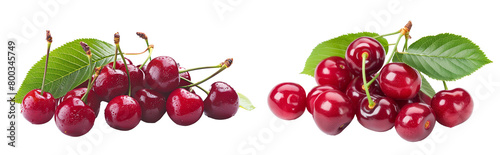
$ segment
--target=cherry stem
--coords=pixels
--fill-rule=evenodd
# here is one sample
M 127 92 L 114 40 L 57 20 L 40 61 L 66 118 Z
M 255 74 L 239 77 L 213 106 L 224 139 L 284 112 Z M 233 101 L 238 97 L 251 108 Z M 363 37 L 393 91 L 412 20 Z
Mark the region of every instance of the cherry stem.
M 208 77 L 196 83 L 191 84 L 186 86 L 182 86 L 179 88 L 188 88 L 194 86 L 196 86 L 210 79 L 218 74 L 227 68 L 227 66 L 223 65 L 225 66 L 223 66 L 217 71 Z
M 400 34 L 398 37 L 397 42 L 396 42 L 392 52 L 389 58 L 385 63 L 383 66 L 387 65 L 392 60 L 394 56 L 397 51 L 397 47 L 403 35 L 404 34 Z M 380 74 L 381 73 L 377 73 L 367 84 L 369 86 L 377 79 Z M 404 45 L 407 46 L 407 44 Z M 405 48 L 407 47 L 402 47 Z M 406 37 L 405 39 L 407 39 Z
M 147 42 L 147 39 L 146 42 L 147 43 L 148 45 L 148 49 L 149 53 L 147 58 L 146 59 L 141 65 L 139 68 L 140 69 L 142 69 L 144 65 L 148 62 L 148 58 L 150 62 L 151 60 L 151 56 L 152 52 L 151 49 L 155 47 L 153 45 L 149 46 L 149 44 Z
M 118 48 L 116 48 L 115 53 L 113 67 L 113 69 L 116 69 L 117 56 L 118 52 Z M 124 59 L 124 61 L 125 61 L 125 60 Z
M 182 73 L 190 71 L 198 70 L 202 69 L 217 68 L 221 68 L 222 66 L 220 63 L 219 65 L 213 66 L 198 67 L 196 68 L 187 69 L 179 71 L 179 73 Z
M 202 86 L 197 85 L 195 86 L 204 92 L 205 92 L 208 96 L 209 92 L 201 87 Z M 180 77 L 180 79 L 185 81 L 191 84 L 193 84 L 193 82 L 183 77 Z
M 91 77 L 90 76 L 89 81 L 91 81 L 87 87 L 87 89 L 84 95 L 81 99 L 84 103 L 88 105 L 87 100 L 88 95 L 97 78 L 100 75 L 98 74 L 100 69 L 97 69 L 96 74 L 95 72 L 95 76 L 92 80 L 92 74 Z
M 380 35 L 372 38 L 376 38 L 374 39 L 381 37 L 389 36 L 394 35 L 400 33 L 400 30 L 399 30 L 395 32 L 382 35 Z
M 375 104 L 372 99 L 369 92 L 369 85 L 367 84 L 365 68 L 366 64 L 365 62 L 368 56 L 368 54 L 369 53 L 365 52 L 363 53 L 362 54 L 362 75 L 364 86 L 365 93 L 366 93 L 369 104 L 368 108 L 373 109 L 375 106 Z
M 48 45 L 46 57 L 44 72 L 42 83 L 41 90 L 41 94 L 43 97 L 44 88 L 47 70 L 48 67 L 49 53 L 51 45 L 51 42 L 49 42 Z
M 124 64 L 127 75 L 128 81 L 128 96 L 131 96 L 131 82 L 130 75 L 127 63 L 122 51 L 119 44 L 116 44 L 116 48 L 117 48 L 122 59 Z
M 448 90 L 448 88 L 446 83 L 443 79 L 442 83 L 443 81 L 444 89 L 447 90 Z

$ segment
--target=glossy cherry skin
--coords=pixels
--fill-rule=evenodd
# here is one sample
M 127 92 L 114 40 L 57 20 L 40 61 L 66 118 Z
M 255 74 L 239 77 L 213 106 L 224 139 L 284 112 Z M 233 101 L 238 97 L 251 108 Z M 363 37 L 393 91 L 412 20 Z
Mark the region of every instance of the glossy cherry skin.
M 100 110 L 100 106 L 101 100 L 93 90 L 91 90 L 87 96 L 87 104 L 94 112 L 96 118 L 98 115 Z M 60 99 L 60 103 L 61 103 L 70 98 L 77 98 L 81 99 L 84 95 L 86 92 L 87 88 L 78 88 L 70 91 L 64 96 L 61 98 Z
M 383 91 L 386 96 L 398 100 L 402 100 L 414 98 L 420 90 L 421 82 L 421 77 L 419 73 L 413 68 L 409 66 L 404 63 L 389 63 L 383 67 L 378 78 L 381 90 Z
M 112 67 L 106 66 L 101 70 L 101 72 L 99 75 L 96 79 L 93 86 L 93 90 L 103 101 L 107 101 L 108 102 L 112 99 L 117 96 L 126 94 L 128 91 L 128 78 L 127 73 L 119 69 L 112 69 Z
M 56 108 L 56 99 L 50 93 L 46 92 L 44 92 L 42 96 L 41 94 L 41 90 L 39 89 L 34 89 L 27 93 L 23 99 L 21 106 L 21 112 L 26 119 L 27 120 L 33 124 L 43 124 L 51 120 L 54 115 Z
M 461 88 L 456 88 L 452 90 L 443 90 L 435 94 L 431 102 L 431 106 L 436 116 L 436 120 L 441 124 L 450 128 L 460 124 L 466 121 L 470 117 L 473 110 L 474 103 L 471 97 L 467 91 Z
M 371 108 L 369 107 L 369 103 L 366 97 L 362 100 L 358 110 L 356 114 L 358 122 L 364 127 L 373 131 L 382 132 L 389 130 L 394 126 L 395 120 L 398 113 L 399 109 L 395 101 L 388 97 L 378 96 L 372 97 L 375 104 L 375 106 Z
M 93 126 L 96 117 L 94 111 L 80 99 L 75 97 L 71 97 L 66 99 L 57 107 L 55 115 L 55 121 L 56 125 L 62 133 L 67 135 L 76 137 L 81 136 L 89 132 Z
M 361 37 L 351 42 L 347 49 L 345 57 L 347 64 L 348 68 L 350 69 L 352 74 L 357 75 L 362 75 L 362 54 L 366 52 L 368 56 L 365 62 L 365 71 L 366 75 L 370 75 L 377 72 L 383 65 L 385 58 L 385 51 L 382 45 L 375 39 L 368 37 Z
M 144 71 L 133 65 L 129 65 L 127 64 L 130 75 L 131 85 L 131 94 L 135 94 L 135 92 L 141 89 L 145 88 L 144 83 Z M 126 73 L 125 67 L 123 66 L 120 68 L 119 69 Z M 127 88 L 128 86 L 128 80 L 127 82 Z
M 156 91 L 149 89 L 140 89 L 135 93 L 134 97 L 140 105 L 141 107 L 142 113 L 141 120 L 145 122 L 152 123 L 154 123 L 161 119 L 164 114 L 166 113 L 166 98 L 160 93 Z
M 317 97 L 322 93 L 329 90 L 337 90 L 337 89 L 329 85 L 325 85 L 323 86 L 317 86 L 311 89 L 311 90 L 307 95 L 307 103 L 306 107 L 307 111 L 311 114 L 313 113 L 314 105 L 315 104 L 313 104 Z
M 325 59 L 320 62 L 317 66 L 315 70 L 314 75 L 316 81 L 318 85 L 330 85 L 340 90 L 340 91 L 344 91 L 351 80 L 351 73 L 348 68 L 345 59 L 337 56 L 333 56 Z
M 403 107 L 400 111 L 397 117 L 396 116 L 395 128 L 398 134 L 404 139 L 408 141 L 413 142 L 419 141 L 425 139 L 432 131 L 435 125 L 436 121 L 435 116 L 432 110 L 429 105 L 422 103 L 412 103 Z
M 345 93 L 349 98 L 350 99 L 352 104 L 355 105 L 355 109 L 359 109 L 359 107 L 361 100 L 367 96 L 365 90 L 364 91 L 363 81 L 362 77 L 358 76 L 359 77 L 355 77 L 349 84 L 347 88 Z M 378 83 L 376 79 L 371 85 L 369 89 L 370 95 L 378 95 L 383 96 L 383 95 L 382 91 L 381 91 Z M 371 77 L 367 77 L 367 82 L 372 79 Z
M 189 80 L 191 80 L 191 78 L 189 72 L 182 72 L 184 73 L 180 73 L 179 76 Z M 181 79 L 179 85 L 179 86 L 183 86 L 190 85 L 190 83 L 186 81 Z M 179 70 L 184 70 L 186 69 L 182 67 L 178 67 Z
M 157 91 L 161 93 L 167 93 L 172 91 L 178 87 L 180 82 L 179 77 L 178 68 L 177 64 L 174 59 L 168 56 L 159 56 L 150 61 L 145 70 L 145 79 L 148 86 Z
M 292 120 L 297 118 L 301 116 L 304 112 L 306 107 L 307 101 L 305 90 L 299 84 L 286 82 L 276 85 L 271 91 L 268 97 L 268 104 L 272 112 L 278 117 L 285 120 Z
M 114 98 L 108 103 L 106 107 L 104 112 L 106 121 L 109 126 L 118 130 L 124 130 L 122 131 L 130 130 L 137 126 L 140 122 L 142 113 L 140 104 L 133 98 L 129 96 L 125 95 L 121 95 Z
M 178 88 L 173 91 L 169 96 L 167 100 L 167 104 L 166 107 L 167 113 L 173 122 L 179 125 L 186 126 L 193 124 L 198 121 L 201 117 L 204 109 L 203 105 L 203 101 L 201 97 L 195 94 L 190 92 L 186 89 Z
M 217 81 L 212 84 L 210 91 L 207 97 L 204 101 L 204 111 L 205 115 L 211 118 L 218 119 L 227 119 L 235 115 L 239 107 L 239 100 L 238 95 L 234 89 L 229 85 L 225 82 Z
M 347 96 L 343 93 L 337 90 L 330 90 L 323 93 L 319 95 L 315 101 L 314 106 L 313 113 L 313 117 L 316 124 L 323 132 L 329 135 L 336 135 L 342 132 L 350 123 L 354 117 L 355 113 L 356 113 L 354 107 L 350 102 Z

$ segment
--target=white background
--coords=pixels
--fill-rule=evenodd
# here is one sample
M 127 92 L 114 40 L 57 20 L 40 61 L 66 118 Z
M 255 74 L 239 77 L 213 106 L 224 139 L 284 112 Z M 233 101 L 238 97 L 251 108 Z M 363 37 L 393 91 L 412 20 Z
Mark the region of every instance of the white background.
M 434 1 L 430 0 L 414 1 L 410 0 L 358 1 L 297 1 L 229 0 L 168 1 L 158 3 L 146 1 L 129 2 L 85 1 L 72 2 L 49 0 L 35 1 L 3 1 L 1 5 L 2 49 L 6 49 L 6 38 L 18 38 L 18 78 L 23 79 L 30 67 L 44 55 L 46 47 L 45 30 L 50 29 L 54 38 L 53 48 L 78 38 L 95 38 L 113 43 L 113 33 L 120 32 L 122 49 L 126 52 L 137 52 L 145 49 L 144 41 L 134 34 L 138 31 L 145 32 L 149 37 L 150 43 L 155 45 L 154 56 L 168 55 L 187 68 L 216 64 L 229 57 L 234 57 L 234 65 L 203 86 L 207 89 L 214 80 L 222 80 L 230 84 L 238 91 L 248 96 L 257 108 L 251 112 L 240 109 L 232 119 L 220 121 L 203 116 L 196 124 L 187 127 L 175 125 L 166 114 L 159 122 L 152 124 L 142 122 L 131 131 L 120 131 L 112 129 L 105 123 L 102 110 L 93 128 L 87 135 L 75 138 L 64 135 L 57 128 L 53 120 L 43 125 L 32 125 L 18 113 L 18 131 L 17 148 L 7 147 L 5 137 L 0 140 L 1 154 L 141 154 L 145 153 L 166 154 L 384 154 L 475 154 L 480 153 L 499 154 L 500 124 L 497 113 L 500 108 L 497 97 L 500 87 L 498 68 L 499 23 L 496 17 L 500 12 L 495 1 L 480 2 Z M 414 143 L 408 142 L 399 137 L 394 129 L 383 133 L 374 132 L 364 128 L 355 120 L 338 136 L 330 136 L 322 133 L 316 126 L 310 114 L 306 112 L 300 119 L 289 121 L 278 120 L 269 110 L 266 99 L 270 89 L 280 82 L 299 82 L 307 91 L 315 85 L 314 78 L 299 74 L 308 55 L 317 44 L 343 34 L 364 31 L 373 31 L 381 34 L 395 31 L 405 25 L 408 20 L 413 22 L 411 43 L 424 36 L 447 32 L 459 34 L 470 39 L 478 45 L 494 63 L 486 65 L 472 75 L 448 84 L 449 88 L 461 87 L 469 91 L 475 102 L 474 112 L 468 121 L 454 128 L 436 125 L 432 134 L 425 140 Z M 5 133 L 7 104 L 0 105 L 1 127 Z M 191 73 L 195 82 L 213 71 Z M 129 57 L 137 64 L 145 59 L 146 55 Z M 440 81 L 431 81 L 436 90 L 443 89 Z M 395 37 L 388 37 L 389 43 L 395 43 Z M 5 65 L 1 65 L 2 73 L 6 73 Z M 217 9 L 214 5 L 223 6 Z M 101 110 L 106 106 L 103 102 Z M 2 64 L 7 63 L 1 58 Z

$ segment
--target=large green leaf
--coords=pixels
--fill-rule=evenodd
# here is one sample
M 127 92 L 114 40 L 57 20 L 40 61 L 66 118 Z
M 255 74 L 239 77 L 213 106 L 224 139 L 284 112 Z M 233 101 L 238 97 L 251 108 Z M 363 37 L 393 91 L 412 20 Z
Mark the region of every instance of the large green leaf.
M 344 58 L 345 56 L 346 50 L 350 43 L 356 39 L 363 36 L 372 37 L 379 36 L 378 34 L 369 32 L 361 32 L 359 33 L 353 33 L 340 36 L 321 43 L 315 47 L 306 61 L 304 68 L 301 74 L 305 74 L 307 75 L 314 76 L 314 71 L 317 65 L 323 60 L 329 57 L 334 56 L 338 56 Z M 378 37 L 377 39 L 383 46 L 387 54 L 388 48 L 388 43 L 386 39 L 382 37 Z
M 112 61 L 115 51 L 115 47 L 111 44 L 95 39 L 79 39 L 69 42 L 57 48 L 50 52 L 47 74 L 44 89 L 44 91 L 49 92 L 56 98 L 62 97 L 69 91 L 88 79 L 92 73 L 95 66 L 102 66 Z M 17 103 L 21 103 L 25 95 L 31 90 L 41 88 L 46 56 L 43 56 L 37 63 L 32 66 L 22 84 L 15 98 Z M 89 66 L 87 57 L 80 44 L 81 40 L 90 46 L 92 53 L 92 57 L 93 65 Z
M 394 60 L 399 60 L 417 69 L 431 78 L 438 80 L 451 81 L 459 79 L 472 73 L 484 65 L 493 62 L 488 59 L 478 46 L 468 39 L 458 35 L 446 33 L 443 34 L 439 34 L 435 36 L 428 36 L 420 39 L 410 45 L 406 53 L 400 54 L 396 54 Z

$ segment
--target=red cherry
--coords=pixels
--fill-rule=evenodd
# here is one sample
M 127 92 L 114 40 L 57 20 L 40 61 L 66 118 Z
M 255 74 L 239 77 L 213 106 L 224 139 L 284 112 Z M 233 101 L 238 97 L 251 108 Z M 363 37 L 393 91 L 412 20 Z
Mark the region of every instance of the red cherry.
M 397 100 L 401 100 L 410 99 L 416 96 L 420 89 L 421 83 L 421 77 L 419 73 L 413 68 L 404 63 L 389 63 L 383 67 L 378 78 L 381 90 L 383 91 L 385 95 L 392 98 Z
M 432 111 L 429 105 L 422 103 L 412 103 L 403 107 L 396 118 L 395 127 L 398 134 L 404 139 L 408 141 L 413 142 L 419 141 L 424 139 L 430 134 L 434 127 L 436 121 L 435 116 Z
M 227 119 L 235 115 L 239 107 L 239 99 L 237 94 L 235 90 L 231 86 L 226 83 L 219 81 L 212 83 L 210 91 L 207 97 L 204 101 L 204 112 L 208 117 L 216 119 Z
M 169 96 L 167 100 L 167 104 L 166 107 L 167 113 L 174 123 L 180 125 L 187 126 L 193 124 L 198 121 L 201 117 L 203 112 L 203 101 L 200 96 L 190 92 L 186 89 L 178 88 L 173 91 Z
M 160 93 L 156 91 L 149 89 L 140 89 L 135 93 L 134 97 L 140 105 L 141 106 L 142 114 L 141 118 L 144 122 L 153 123 L 154 123 L 161 119 L 161 117 L 165 114 L 166 110 L 166 98 Z
M 336 135 L 342 132 L 350 123 L 354 117 L 355 113 L 354 106 L 350 102 L 347 96 L 343 93 L 337 90 L 331 90 L 323 93 L 318 96 L 314 103 L 313 116 L 315 122 L 318 127 L 325 133 L 329 135 Z
M 374 131 L 381 132 L 389 130 L 394 126 L 395 120 L 398 114 L 399 110 L 395 101 L 390 98 L 381 96 L 375 96 L 371 98 L 375 104 L 374 108 L 369 106 L 368 98 L 365 97 L 361 102 L 356 114 L 359 123 L 366 128 Z
M 466 121 L 470 117 L 473 110 L 474 103 L 471 97 L 467 91 L 461 88 L 457 88 L 452 90 L 444 90 L 437 93 L 435 95 L 432 99 L 431 104 L 433 110 L 436 116 L 436 120 L 441 124 L 450 128 L 460 124 Z
M 161 93 L 168 93 L 176 89 L 179 85 L 179 77 L 178 68 L 177 64 L 173 58 L 166 56 L 157 57 L 150 61 L 145 70 L 145 79 L 148 86 L 157 91 Z
M 301 116 L 305 110 L 307 102 L 305 90 L 299 84 L 293 83 L 281 83 L 274 87 L 270 93 L 268 99 L 268 104 L 272 112 L 278 117 L 285 120 L 292 120 L 297 118 Z
M 46 92 L 44 92 L 42 96 L 41 94 L 41 90 L 39 89 L 34 89 L 27 93 L 25 97 L 23 99 L 21 106 L 21 112 L 26 119 L 27 120 L 33 124 L 43 124 L 51 120 L 54 115 L 56 108 L 56 101 L 50 93 Z
M 362 53 L 368 53 L 368 56 L 365 62 L 365 73 L 368 75 L 375 73 L 382 67 L 385 59 L 385 51 L 382 45 L 375 39 L 368 37 L 360 37 L 352 42 L 347 48 L 345 56 L 346 61 L 349 68 L 352 74 L 357 75 L 362 75 Z
M 314 104 L 313 104 L 317 97 L 318 96 L 322 93 L 329 90 L 337 90 L 337 89 L 329 85 L 325 85 L 323 86 L 317 86 L 311 89 L 311 90 L 307 95 L 307 104 L 306 108 L 311 115 L 312 113 L 314 108 Z
M 112 69 L 112 67 L 105 66 L 101 71 L 99 75 L 96 79 L 93 86 L 93 91 L 103 100 L 108 102 L 112 99 L 117 96 L 126 94 L 128 91 L 128 78 L 126 72 L 123 71 L 119 69 Z
M 189 72 L 182 72 L 184 73 L 180 73 L 179 76 L 189 80 L 191 80 L 191 78 Z M 181 79 L 179 85 L 180 86 L 185 86 L 190 85 L 190 83 L 186 81 Z M 186 69 L 182 67 L 178 67 L 179 70 L 184 70 Z
M 97 117 L 99 113 L 101 100 L 93 90 L 91 90 L 87 96 L 87 105 L 92 109 L 95 114 L 95 117 Z M 76 98 L 81 99 L 84 95 L 86 92 L 87 88 L 78 88 L 70 91 L 64 96 L 62 98 L 61 97 L 59 102 L 61 103 L 70 98 Z
M 125 95 L 121 95 L 114 98 L 109 102 L 105 109 L 105 119 L 108 125 L 113 128 L 120 130 L 130 130 L 137 126 L 140 122 L 142 113 L 141 112 L 141 108 L 138 102 L 133 98 L 129 96 Z
M 318 85 L 330 85 L 340 90 L 340 91 L 344 91 L 351 80 L 351 74 L 344 59 L 340 57 L 336 56 L 335 56 L 324 59 L 316 67 L 314 76 Z
M 144 71 L 135 66 L 127 64 L 130 75 L 131 90 L 131 94 L 135 94 L 135 92 L 141 89 L 145 88 L 144 83 Z M 125 74 L 126 72 L 125 67 L 123 66 L 118 69 L 122 70 Z M 127 88 L 128 86 L 128 80 L 127 82 Z
M 94 112 L 91 108 L 78 98 L 73 97 L 65 99 L 57 108 L 55 115 L 55 122 L 60 131 L 65 134 L 71 136 L 75 137 L 83 135 L 89 132 L 93 126 L 96 116 Z

